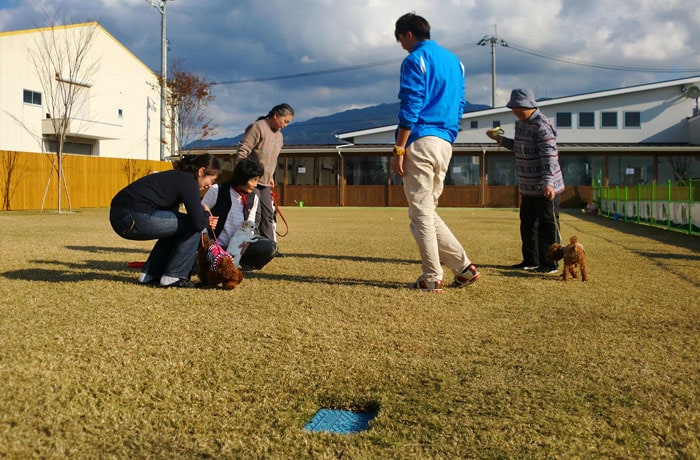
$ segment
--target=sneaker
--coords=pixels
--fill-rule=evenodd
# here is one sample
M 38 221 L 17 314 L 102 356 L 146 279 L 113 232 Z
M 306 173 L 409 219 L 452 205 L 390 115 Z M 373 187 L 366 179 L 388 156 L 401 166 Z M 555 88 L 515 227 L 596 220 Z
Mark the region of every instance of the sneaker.
M 556 266 L 542 266 L 537 269 L 536 270 L 537 273 L 544 274 L 554 274 L 558 273 L 558 267 Z
M 516 264 L 512 265 L 512 268 L 525 270 L 527 271 L 531 271 L 535 270 L 539 268 L 539 265 L 535 264 L 530 264 L 523 261 L 523 262 Z
M 200 286 L 201 285 L 197 284 L 185 279 L 181 279 L 173 283 L 166 285 L 160 285 L 161 288 L 199 288 Z
M 459 275 L 455 276 L 453 284 L 453 287 L 462 288 L 466 286 L 470 285 L 477 281 L 481 276 L 481 274 L 474 265 L 475 264 L 471 264 Z
M 431 282 L 427 281 L 421 275 L 417 281 L 409 286 L 410 288 L 415 289 L 419 289 L 424 292 L 431 292 L 440 293 L 442 292 L 443 282 L 439 280 Z

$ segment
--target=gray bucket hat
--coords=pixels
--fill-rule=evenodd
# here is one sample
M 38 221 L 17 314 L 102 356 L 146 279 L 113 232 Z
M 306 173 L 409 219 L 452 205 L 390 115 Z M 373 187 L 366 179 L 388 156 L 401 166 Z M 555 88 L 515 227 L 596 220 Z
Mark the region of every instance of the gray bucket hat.
M 529 89 L 513 89 L 511 93 L 510 99 L 506 106 L 509 108 L 519 107 L 534 108 L 539 107 L 535 99 L 533 92 Z

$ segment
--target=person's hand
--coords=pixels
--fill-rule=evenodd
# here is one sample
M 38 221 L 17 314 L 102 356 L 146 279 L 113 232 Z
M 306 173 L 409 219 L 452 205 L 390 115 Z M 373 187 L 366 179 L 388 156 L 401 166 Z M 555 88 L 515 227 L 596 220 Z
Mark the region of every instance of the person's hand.
M 404 175 L 404 171 L 403 164 L 405 155 L 400 155 L 402 156 L 393 156 L 392 159 L 392 168 L 395 174 L 401 177 L 405 176 Z
M 246 251 L 249 246 L 249 243 L 245 242 L 238 245 L 240 246 L 238 246 L 241 250 L 241 255 L 245 254 Z
M 544 195 L 548 200 L 553 201 L 556 195 L 552 186 L 548 185 L 544 186 Z
M 208 224 L 209 226 L 212 230 L 215 229 L 218 223 L 219 218 L 218 216 L 210 215 L 208 219 Z
M 490 129 L 488 130 L 486 130 L 486 136 L 494 140 L 499 143 L 501 142 L 503 136 L 499 134 L 497 136 L 494 132 L 494 130 Z

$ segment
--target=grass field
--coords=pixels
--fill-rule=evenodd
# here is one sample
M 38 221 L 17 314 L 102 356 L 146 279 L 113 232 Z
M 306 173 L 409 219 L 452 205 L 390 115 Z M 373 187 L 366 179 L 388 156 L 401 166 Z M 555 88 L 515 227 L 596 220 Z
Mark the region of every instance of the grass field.
M 0 458 L 700 458 L 700 237 L 568 212 L 562 215 L 562 236 L 578 235 L 589 256 L 590 282 L 560 281 L 558 276 L 524 273 L 508 268 L 519 260 L 518 214 L 515 210 L 444 209 L 440 211 L 484 275 L 476 285 L 429 295 L 404 288 L 420 274 L 417 248 L 409 233 L 406 209 L 284 208 L 291 229 L 279 246 L 286 257 L 275 259 L 262 271 L 250 273 L 235 291 L 158 289 L 136 285 L 137 272 L 126 267 L 129 261 L 144 261 L 152 244 L 121 240 L 110 229 L 106 210 L 84 210 L 67 214 L 28 212 L 0 213 L 0 413 Z M 308 432 L 303 428 L 319 408 L 378 411 L 368 430 L 350 435 Z

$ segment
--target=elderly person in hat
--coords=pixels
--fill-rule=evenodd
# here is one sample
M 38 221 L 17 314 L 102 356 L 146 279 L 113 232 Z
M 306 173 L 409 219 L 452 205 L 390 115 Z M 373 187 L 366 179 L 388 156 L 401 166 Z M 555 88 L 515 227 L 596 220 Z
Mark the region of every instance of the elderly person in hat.
M 487 130 L 486 135 L 497 142 L 501 146 L 513 151 L 515 157 L 521 198 L 520 213 L 520 227 L 523 260 L 512 267 L 527 270 L 535 270 L 540 273 L 557 273 L 557 262 L 546 260 L 546 253 L 551 244 L 560 240 L 558 231 L 559 195 L 565 188 L 558 156 L 555 130 L 548 118 L 540 111 L 532 91 L 528 89 L 513 89 L 507 105 L 512 111 L 516 118 L 514 139 L 508 138 L 502 135 L 496 130 Z

